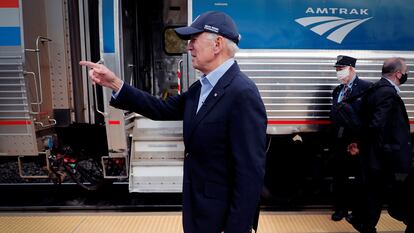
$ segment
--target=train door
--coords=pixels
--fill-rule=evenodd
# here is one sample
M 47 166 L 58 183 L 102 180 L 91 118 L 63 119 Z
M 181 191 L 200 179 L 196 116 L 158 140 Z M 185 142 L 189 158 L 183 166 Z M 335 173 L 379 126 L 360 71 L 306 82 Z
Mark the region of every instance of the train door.
M 120 25 L 120 1 L 114 0 L 99 0 L 99 24 L 100 53 L 101 61 L 119 77 L 124 80 L 122 63 L 121 50 L 121 43 L 122 39 Z M 124 114 L 122 110 L 116 109 L 108 104 L 112 94 L 111 90 L 103 87 L 103 109 L 97 109 L 97 112 L 101 114 L 104 118 L 107 135 L 107 139 L 109 152 L 122 152 L 127 151 L 126 135 L 125 131 Z
M 121 1 L 110 1 L 102 0 L 101 5 L 101 25 L 102 30 L 101 45 L 103 62 L 128 84 L 159 98 L 165 98 L 179 93 L 178 73 L 181 56 L 181 50 L 176 50 L 176 45 L 185 48 L 185 42 L 177 39 L 173 30 L 174 27 L 186 25 L 187 15 L 187 0 Z M 131 135 L 130 154 L 130 167 L 129 186 L 130 192 L 181 192 L 182 176 L 182 164 L 184 152 L 184 147 L 182 139 L 182 123 L 178 121 L 172 122 L 158 122 L 150 120 L 132 113 L 125 112 L 125 118 L 126 132 Z M 114 18 L 112 23 L 109 18 Z
M 55 0 L 21 1 L 17 0 L 0 1 L 0 151 L 1 155 L 20 157 L 28 155 L 33 156 L 44 154 L 53 147 L 68 139 L 71 142 L 77 139 L 77 147 L 84 147 L 97 144 L 101 148 L 107 143 L 95 142 L 97 137 L 105 137 L 105 131 L 99 135 L 94 134 L 88 124 L 81 124 L 83 132 L 88 131 L 94 138 L 88 138 L 83 135 L 71 133 L 73 123 L 95 123 L 93 115 L 92 102 L 88 93 L 87 78 L 80 76 L 81 69 L 78 63 L 80 59 L 80 47 L 86 47 L 79 41 L 88 41 L 88 39 L 82 40 L 79 36 L 79 19 L 86 19 L 77 15 L 79 5 L 77 1 Z M 79 140 L 81 135 L 88 140 Z M 83 7 L 87 4 L 79 4 Z

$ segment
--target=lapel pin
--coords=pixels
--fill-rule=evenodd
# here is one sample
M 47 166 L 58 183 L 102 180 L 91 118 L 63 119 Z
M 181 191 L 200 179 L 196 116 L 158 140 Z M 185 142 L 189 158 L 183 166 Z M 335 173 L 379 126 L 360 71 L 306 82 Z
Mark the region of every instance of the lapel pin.
M 214 93 L 214 97 L 217 97 L 218 94 L 216 93 Z

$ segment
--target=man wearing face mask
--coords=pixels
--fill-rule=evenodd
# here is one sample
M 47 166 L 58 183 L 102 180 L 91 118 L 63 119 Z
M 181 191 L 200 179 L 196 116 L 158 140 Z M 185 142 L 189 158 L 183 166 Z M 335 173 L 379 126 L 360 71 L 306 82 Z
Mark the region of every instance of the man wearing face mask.
M 361 110 L 363 123 L 362 138 L 360 145 L 361 155 L 361 162 L 363 174 L 363 187 L 361 195 L 361 203 L 359 211 L 353 214 L 353 218 L 349 221 L 360 233 L 376 233 L 376 225 L 380 217 L 386 191 L 388 190 L 392 191 L 395 184 L 395 178 L 397 173 L 407 173 L 411 167 L 412 161 L 412 151 L 409 122 L 405 106 L 400 96 L 400 90 L 399 86 L 406 82 L 408 69 L 404 58 L 391 58 L 384 61 L 382 69 L 382 77 L 375 85 L 374 91 L 367 94 L 363 101 Z
M 350 155 L 348 148 L 351 146 L 356 146 L 356 138 L 359 133 L 346 127 L 335 120 L 334 114 L 331 114 L 332 126 L 332 138 L 334 141 L 332 144 L 333 178 L 334 212 L 331 217 L 333 221 L 339 221 L 348 215 L 348 210 L 353 209 L 351 208 L 352 200 L 350 190 L 351 191 L 349 177 L 351 176 L 355 176 L 358 158 Z M 337 61 L 335 65 L 338 80 L 341 84 L 336 87 L 332 94 L 332 110 L 344 100 L 353 96 L 357 95 L 367 89 L 371 84 L 370 82 L 359 79 L 356 73 L 355 68 L 356 58 L 341 55 L 337 57 Z M 359 112 L 361 103 L 361 99 L 350 102 L 353 108 L 356 112 Z

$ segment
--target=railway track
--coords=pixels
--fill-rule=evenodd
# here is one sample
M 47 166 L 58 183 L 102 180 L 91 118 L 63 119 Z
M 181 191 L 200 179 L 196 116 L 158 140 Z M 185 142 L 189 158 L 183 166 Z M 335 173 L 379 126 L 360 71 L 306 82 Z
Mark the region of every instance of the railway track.
M 2 194 L 0 201 L 0 211 L 144 211 L 181 211 L 181 199 L 182 197 L 180 193 L 129 193 L 128 188 L 128 183 L 124 182 L 117 182 L 106 186 L 99 190 L 95 191 L 89 191 L 85 190 L 73 183 L 65 183 L 61 185 L 55 185 L 51 183 L 38 183 L 0 184 L 0 191 Z M 324 202 L 311 202 L 304 204 L 287 199 L 274 198 L 262 199 L 261 209 L 266 211 L 305 210 L 326 210 L 331 208 L 330 203 Z
M 8 158 L 4 157 L 0 159 L 0 192 L 3 196 L 0 200 L 0 211 L 64 211 L 68 210 L 109 211 L 174 211 L 181 210 L 181 193 L 129 193 L 127 180 L 114 182 L 110 182 L 100 189 L 95 191 L 91 191 L 85 190 L 72 181 L 68 176 L 62 184 L 58 185 L 47 179 L 24 179 L 19 176 L 17 161 L 14 157 Z M 313 188 L 300 187 L 296 189 L 287 189 L 283 185 L 279 187 L 272 187 L 271 192 L 265 189 L 263 193 L 261 209 L 271 211 L 287 210 L 291 211 L 307 209 L 331 209 L 331 201 L 329 190 L 321 190 L 317 194 Z M 45 175 L 39 160 L 29 160 L 24 168 L 24 173 L 35 175 Z

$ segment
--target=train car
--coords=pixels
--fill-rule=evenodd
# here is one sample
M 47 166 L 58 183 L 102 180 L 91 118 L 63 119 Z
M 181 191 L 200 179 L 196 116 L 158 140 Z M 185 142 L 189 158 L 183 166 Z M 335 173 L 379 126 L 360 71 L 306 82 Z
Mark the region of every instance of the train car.
M 409 26 L 414 20 L 414 6 L 407 0 L 396 1 L 391 5 L 379 0 L 369 0 L 364 2 L 283 0 L 250 1 L 244 0 L 155 0 L 151 1 L 115 0 L 85 0 L 81 1 L 59 0 L 3 0 L 0 4 L 0 156 L 17 158 L 21 165 L 25 157 L 49 156 L 67 146 L 75 153 L 97 158 L 102 166 L 102 174 L 105 178 L 128 180 L 130 192 L 181 192 L 184 149 L 181 122 L 158 122 L 109 106 L 110 90 L 93 85 L 87 77 L 87 70 L 78 65 L 79 60 L 90 60 L 103 63 L 127 83 L 161 98 L 182 93 L 201 76 L 192 66 L 186 50 L 186 43 L 175 35 L 173 28 L 190 24 L 202 12 L 216 10 L 228 13 L 236 22 L 242 37 L 236 59 L 241 68 L 258 86 L 267 111 L 269 143 L 265 182 L 267 194 L 271 196 L 277 192 L 300 193 L 307 188 L 328 187 L 330 178 L 329 117 L 332 90 L 338 84 L 333 66 L 338 55 L 348 55 L 358 58 L 356 70 L 360 78 L 372 81 L 379 80 L 382 63 L 385 58 L 397 56 L 406 58 L 411 77 L 414 66 L 414 33 Z M 410 78 L 400 91 L 411 121 L 414 117 L 414 83 Z M 113 169 L 113 161 L 123 161 L 118 169 Z M 21 173 L 24 178 L 40 177 Z

